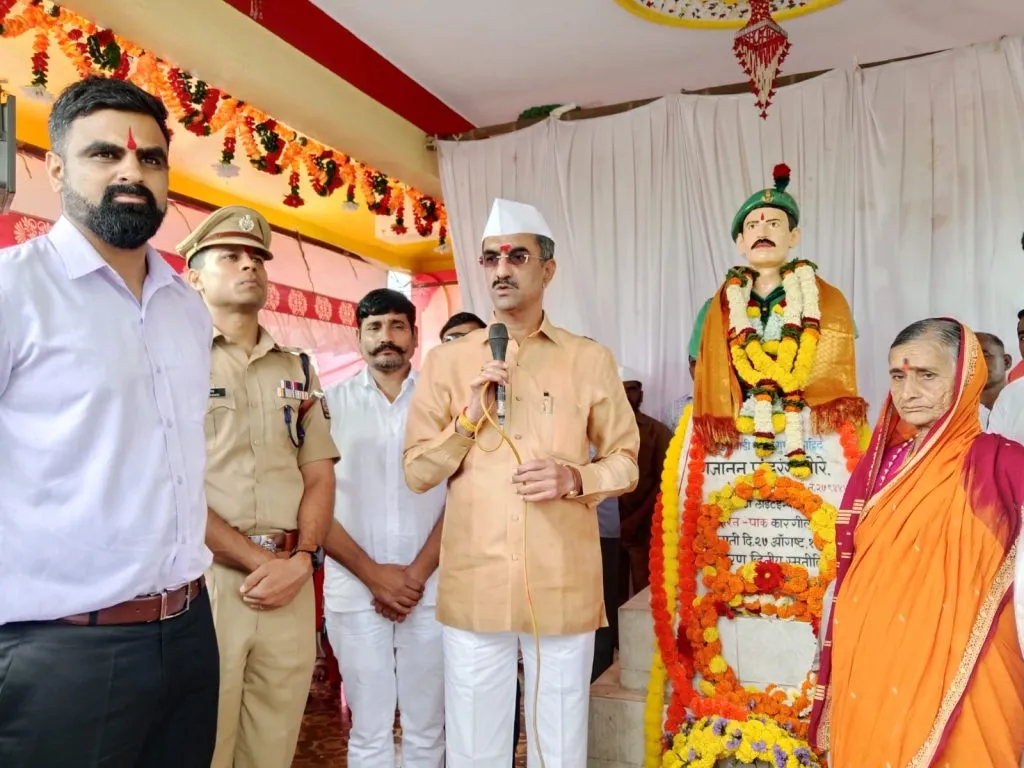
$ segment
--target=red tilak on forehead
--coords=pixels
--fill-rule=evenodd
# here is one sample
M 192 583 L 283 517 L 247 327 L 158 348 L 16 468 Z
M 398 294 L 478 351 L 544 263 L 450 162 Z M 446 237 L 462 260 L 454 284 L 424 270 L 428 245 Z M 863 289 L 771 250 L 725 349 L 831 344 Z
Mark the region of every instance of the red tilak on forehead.
M 499 246 L 500 251 L 503 253 L 509 253 L 513 245 L 506 243 L 504 243 Z
M 762 212 L 761 211 L 760 218 L 761 221 L 765 221 L 765 214 Z
M 137 144 L 133 135 L 131 127 L 129 127 L 128 132 L 126 145 L 127 149 L 132 150 L 137 149 Z
M 908 359 L 904 357 L 903 361 L 902 368 L 905 372 L 909 371 L 911 367 Z

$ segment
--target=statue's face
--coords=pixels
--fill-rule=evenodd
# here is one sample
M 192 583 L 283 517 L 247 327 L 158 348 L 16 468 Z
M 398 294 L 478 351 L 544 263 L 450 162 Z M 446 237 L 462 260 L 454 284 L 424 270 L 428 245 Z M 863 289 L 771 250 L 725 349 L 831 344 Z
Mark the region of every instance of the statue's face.
M 782 210 L 775 208 L 758 208 L 747 215 L 736 241 L 737 248 L 753 269 L 760 271 L 772 269 L 778 269 L 790 260 L 789 251 L 798 244 L 800 237 L 799 228 L 790 228 L 788 215 Z

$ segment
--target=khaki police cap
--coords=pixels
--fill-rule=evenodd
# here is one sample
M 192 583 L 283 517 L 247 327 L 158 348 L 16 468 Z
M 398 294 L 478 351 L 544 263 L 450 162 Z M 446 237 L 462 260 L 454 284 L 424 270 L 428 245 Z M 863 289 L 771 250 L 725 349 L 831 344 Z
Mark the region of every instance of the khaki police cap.
M 228 206 L 215 211 L 208 216 L 180 243 L 175 247 L 175 251 L 186 260 L 186 265 L 202 249 L 214 246 L 242 246 L 252 248 L 262 253 L 266 260 L 273 257 L 270 247 L 272 232 L 270 225 L 264 217 L 255 210 L 242 206 Z

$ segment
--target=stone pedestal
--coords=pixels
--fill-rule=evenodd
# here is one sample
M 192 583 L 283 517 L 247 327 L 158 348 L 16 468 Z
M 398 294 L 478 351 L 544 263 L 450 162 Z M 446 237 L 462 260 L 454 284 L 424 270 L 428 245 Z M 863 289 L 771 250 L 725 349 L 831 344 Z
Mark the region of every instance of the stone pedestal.
M 650 606 L 650 593 L 648 588 L 636 596 L 619 609 L 619 639 L 620 647 L 618 660 L 591 686 L 589 719 L 588 768 L 639 768 L 644 762 L 644 716 L 647 686 L 653 650 L 654 637 Z

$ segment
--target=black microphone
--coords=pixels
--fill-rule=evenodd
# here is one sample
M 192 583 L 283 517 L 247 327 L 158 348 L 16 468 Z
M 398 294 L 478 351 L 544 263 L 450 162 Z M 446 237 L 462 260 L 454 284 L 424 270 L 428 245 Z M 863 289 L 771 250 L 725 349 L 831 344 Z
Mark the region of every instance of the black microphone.
M 501 323 L 496 323 L 489 326 L 488 339 L 493 359 L 504 362 L 509 338 L 506 326 Z M 506 405 L 506 395 L 505 386 L 499 384 L 496 388 L 496 407 L 499 426 L 504 427 Z

